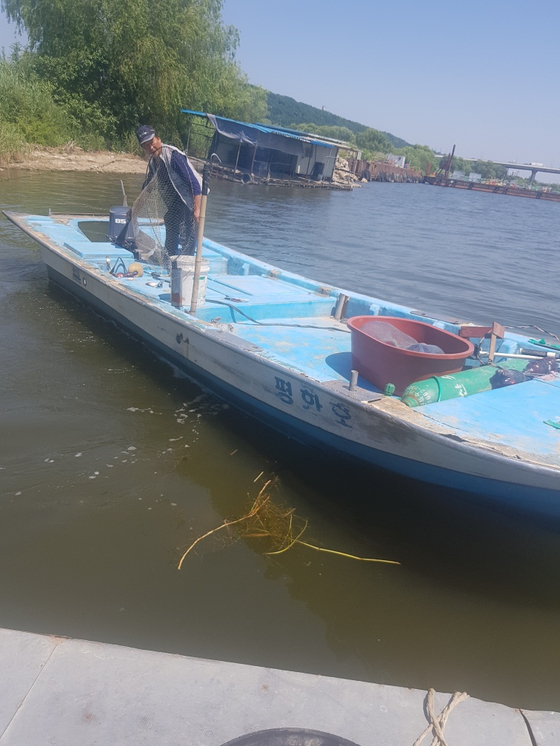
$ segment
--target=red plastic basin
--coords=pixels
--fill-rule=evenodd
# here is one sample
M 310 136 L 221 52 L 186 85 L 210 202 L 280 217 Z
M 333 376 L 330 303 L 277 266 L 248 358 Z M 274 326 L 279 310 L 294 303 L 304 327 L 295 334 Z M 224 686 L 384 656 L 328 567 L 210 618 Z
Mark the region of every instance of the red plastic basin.
M 464 360 L 474 352 L 473 344 L 466 339 L 423 322 L 395 317 L 377 316 L 357 316 L 347 320 L 351 332 L 352 365 L 361 376 L 382 390 L 389 383 L 394 384 L 396 394 L 401 395 L 406 387 L 413 382 L 429 378 L 458 372 L 463 368 Z M 445 354 L 432 354 L 399 348 L 378 340 L 361 330 L 362 325 L 372 322 L 381 322 L 388 323 L 421 343 L 436 345 L 443 350 Z

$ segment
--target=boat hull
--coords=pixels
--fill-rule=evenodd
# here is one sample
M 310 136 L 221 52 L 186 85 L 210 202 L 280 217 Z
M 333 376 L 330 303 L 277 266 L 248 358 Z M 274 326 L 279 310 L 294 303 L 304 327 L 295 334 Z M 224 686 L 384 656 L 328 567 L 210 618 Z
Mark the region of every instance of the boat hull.
M 449 489 L 449 496 L 469 494 L 498 506 L 557 519 L 560 515 L 560 469 L 558 432 L 547 419 L 560 409 L 560 381 L 532 382 L 450 402 L 444 401 L 413 409 L 362 379 L 351 384 L 351 344 L 347 327 L 336 320 L 335 302 L 347 298 L 347 316 L 372 315 L 430 321 L 422 312 L 324 285 L 289 273 L 206 240 L 205 251 L 211 264 L 212 295 L 194 315 L 174 306 L 162 282 L 147 282 L 154 270 L 147 265 L 148 274 L 131 280 L 110 270 L 130 254 L 109 243 L 89 241 L 79 224 L 89 218 L 74 216 L 30 216 L 6 213 L 9 219 L 38 242 L 51 280 L 142 340 L 160 356 L 225 399 L 297 442 L 330 451 L 340 456 Z M 429 323 L 457 334 L 457 322 L 432 319 Z M 500 351 L 520 346 L 513 335 Z
M 165 313 L 127 294 L 72 262 L 43 244 L 42 257 L 47 267 L 49 279 L 138 338 L 163 358 L 222 398 L 286 436 L 302 444 L 333 452 L 346 458 L 449 489 L 451 497 L 457 491 L 491 501 L 498 507 L 551 517 L 560 518 L 557 472 L 528 464 L 516 464 L 499 454 L 485 451 L 441 433 L 424 431 L 384 411 L 371 408 L 357 397 L 349 398 L 348 387 L 335 382 L 330 387 L 313 383 L 305 377 L 286 373 L 285 369 L 263 359 L 258 350 L 223 332 L 203 328 L 195 321 L 188 323 L 172 313 Z M 301 393 L 299 408 L 295 392 Z

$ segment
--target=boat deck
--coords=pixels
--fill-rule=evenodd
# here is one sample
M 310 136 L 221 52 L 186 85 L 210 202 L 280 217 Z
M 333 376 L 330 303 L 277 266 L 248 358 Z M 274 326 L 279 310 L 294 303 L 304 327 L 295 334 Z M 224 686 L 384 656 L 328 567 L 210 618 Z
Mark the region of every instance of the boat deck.
M 289 359 L 290 367 L 320 382 L 335 380 L 349 380 L 351 368 L 351 337 L 346 324 L 335 321 L 332 316 L 334 300 L 303 288 L 295 287 L 281 280 L 255 275 L 242 276 L 213 274 L 208 280 L 205 303 L 196 310 L 196 318 L 219 326 L 224 324 L 240 338 L 262 348 L 266 358 L 281 364 Z M 149 275 L 134 281 L 134 290 L 154 299 L 166 308 L 171 302 L 169 282 L 164 280 L 164 287 L 155 288 Z M 364 379 L 360 379 L 360 386 L 369 391 L 379 392 L 376 387 Z M 211 252 L 204 251 L 204 258 L 212 260 Z
M 416 411 L 438 423 L 452 428 L 458 433 L 474 440 L 479 439 L 483 432 L 485 441 L 493 441 L 497 445 L 509 447 L 531 460 L 556 466 L 560 452 L 560 430 L 550 423 L 557 423 L 560 428 L 560 378 L 554 374 L 545 377 L 472 395 L 426 405 Z
M 210 266 L 205 302 L 196 311 L 196 318 L 217 325 L 228 324 L 239 338 L 261 347 L 266 358 L 281 364 L 289 358 L 291 368 L 307 375 L 316 381 L 349 380 L 351 367 L 350 333 L 345 323 L 336 322 L 332 316 L 336 298 L 273 275 L 249 274 L 249 267 L 233 266 L 242 274 L 229 274 L 232 262 L 221 253 L 217 244 L 205 239 L 203 253 Z M 53 223 L 51 218 L 33 218 L 34 227 L 75 255 L 102 270 L 112 267 L 120 259 L 129 264 L 131 257 L 130 252 L 106 241 L 89 241 L 78 226 L 86 220 L 75 216 L 68 220 L 61 216 L 61 223 Z M 156 302 L 158 306 L 169 309 L 171 302 L 170 279 L 157 265 L 146 265 L 144 275 L 138 278 L 119 278 L 120 282 L 138 294 Z M 366 391 L 378 392 L 376 386 L 361 378 L 358 385 Z M 190 317 L 186 308 L 173 311 Z
M 332 316 L 339 290 L 308 281 L 233 252 L 226 253 L 224 247 L 205 239 L 203 253 L 210 266 L 205 302 L 196 310 L 196 318 L 219 327 L 224 324 L 238 337 L 261 348 L 265 358 L 320 383 L 349 380 L 351 368 L 351 336 L 345 324 L 335 320 Z M 484 442 L 501 450 L 510 449 L 531 461 L 556 465 L 560 451 L 560 430 L 553 425 L 560 421 L 560 377 L 553 374 L 545 378 L 472 395 L 426 405 L 415 410 L 411 418 L 419 423 L 426 417 L 431 423 L 449 428 L 459 436 L 477 443 L 484 432 Z M 107 273 L 119 259 L 129 264 L 131 253 L 105 241 L 90 241 L 79 228 L 87 218 L 74 216 L 40 217 L 26 218 L 29 225 L 74 255 Z M 120 282 L 136 294 L 149 299 L 163 309 L 192 320 L 187 310 L 171 307 L 170 278 L 156 265 L 146 265 L 143 277 L 134 279 L 120 278 Z M 412 313 L 403 306 L 387 304 L 377 307 L 375 299 L 369 299 L 370 306 L 363 306 L 363 313 L 401 316 Z M 379 389 L 360 376 L 357 386 L 363 391 L 379 393 Z M 363 303 L 360 296 L 354 296 L 353 304 Z

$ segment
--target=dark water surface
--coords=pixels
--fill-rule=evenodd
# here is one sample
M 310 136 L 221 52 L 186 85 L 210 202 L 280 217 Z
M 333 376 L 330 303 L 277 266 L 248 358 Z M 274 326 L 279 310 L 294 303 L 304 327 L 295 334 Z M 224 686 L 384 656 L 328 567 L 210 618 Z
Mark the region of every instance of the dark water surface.
M 65 635 L 160 650 L 442 691 L 466 690 L 473 696 L 527 708 L 560 710 L 560 532 L 469 504 L 445 492 L 373 471 L 355 472 L 287 442 L 231 409 L 167 367 L 136 342 L 48 284 L 36 245 L 5 220 L 0 220 L 0 626 Z M 250 188 L 214 182 L 208 204 L 207 236 L 302 274 L 456 318 L 513 325 L 533 324 L 559 335 L 558 296 L 560 204 L 413 185 L 370 184 L 352 193 Z M 273 497 L 309 520 L 306 539 L 352 554 L 398 559 L 401 566 L 361 563 L 297 547 L 279 557 L 266 557 L 249 541 L 208 541 L 177 570 L 178 559 L 194 537 L 243 512 L 267 478 L 280 478 Z M 0 202 L 6 208 L 33 212 L 72 211 L 107 213 L 110 205 L 120 203 L 120 183 L 115 175 L 0 173 Z M 139 190 L 141 177 L 125 176 L 130 202 Z

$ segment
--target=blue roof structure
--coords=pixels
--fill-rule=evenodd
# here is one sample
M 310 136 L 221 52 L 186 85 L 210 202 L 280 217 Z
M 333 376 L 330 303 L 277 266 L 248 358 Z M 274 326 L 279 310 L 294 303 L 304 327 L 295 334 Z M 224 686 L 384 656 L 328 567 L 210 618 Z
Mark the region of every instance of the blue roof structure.
M 284 138 L 307 144 L 330 148 L 350 147 L 345 143 L 339 141 L 319 138 L 311 134 L 291 129 L 256 123 L 247 123 L 193 110 L 181 109 L 182 113 L 205 117 L 209 120 L 218 132 L 226 137 L 259 147 L 266 147 L 299 154 L 300 148 L 283 146 L 277 138 Z

